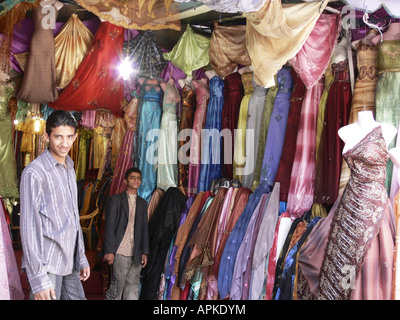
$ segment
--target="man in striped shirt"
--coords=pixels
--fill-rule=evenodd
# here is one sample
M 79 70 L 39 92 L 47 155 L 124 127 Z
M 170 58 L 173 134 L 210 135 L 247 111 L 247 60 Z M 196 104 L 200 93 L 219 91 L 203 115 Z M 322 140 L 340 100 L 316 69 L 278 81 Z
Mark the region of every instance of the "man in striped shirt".
M 61 110 L 53 112 L 46 121 L 46 130 L 44 136 L 48 143 L 48 148 L 24 169 L 21 177 L 20 192 L 20 200 L 21 206 L 20 219 L 21 237 L 23 250 L 22 269 L 26 272 L 31 291 L 31 299 L 40 300 L 63 299 L 86 299 L 81 280 L 86 281 L 90 274 L 90 268 L 85 253 L 82 231 L 80 227 L 79 214 L 77 200 L 77 185 L 73 162 L 68 154 L 76 138 L 78 125 L 71 113 Z

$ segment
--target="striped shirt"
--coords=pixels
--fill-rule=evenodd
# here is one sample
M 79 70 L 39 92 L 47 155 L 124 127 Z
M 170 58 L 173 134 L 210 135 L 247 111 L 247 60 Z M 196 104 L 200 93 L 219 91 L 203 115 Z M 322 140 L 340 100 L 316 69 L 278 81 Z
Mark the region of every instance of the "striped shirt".
M 20 192 L 20 227 L 23 250 L 22 265 L 22 270 L 26 271 L 29 283 L 33 294 L 53 286 L 47 274 L 66 275 L 71 274 L 74 268 L 78 271 L 89 266 L 85 253 L 82 231 L 80 227 L 79 214 L 77 199 L 77 186 L 73 160 L 67 155 L 66 162 L 68 169 L 52 156 L 47 149 L 24 169 L 21 177 Z

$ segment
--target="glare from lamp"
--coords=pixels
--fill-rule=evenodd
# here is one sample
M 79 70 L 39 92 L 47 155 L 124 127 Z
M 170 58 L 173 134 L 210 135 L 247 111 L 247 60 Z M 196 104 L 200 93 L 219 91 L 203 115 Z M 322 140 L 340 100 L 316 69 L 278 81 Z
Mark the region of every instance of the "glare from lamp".
M 39 132 L 40 130 L 40 120 L 36 119 L 38 120 L 35 120 L 34 126 L 34 130 L 35 132 Z
M 119 66 L 119 70 L 120 74 L 126 82 L 126 79 L 127 81 L 131 73 L 133 73 L 134 69 L 133 69 L 130 61 L 128 57 L 125 57 Z

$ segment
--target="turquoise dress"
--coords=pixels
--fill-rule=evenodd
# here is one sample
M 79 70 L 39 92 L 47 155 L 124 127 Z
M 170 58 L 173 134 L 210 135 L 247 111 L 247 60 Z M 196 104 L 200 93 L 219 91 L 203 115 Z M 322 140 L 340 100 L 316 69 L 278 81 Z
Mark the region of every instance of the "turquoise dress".
M 134 150 L 136 150 L 134 158 L 134 164 L 141 170 L 142 176 L 142 183 L 138 190 L 138 195 L 149 202 L 154 191 L 157 185 L 157 162 L 156 164 L 157 157 L 158 131 L 153 129 L 159 129 L 162 113 L 160 102 L 161 102 L 163 92 L 159 84 L 150 83 L 146 80 L 142 85 L 140 91 L 142 99 L 142 103 L 139 111 L 136 136 L 135 134 Z

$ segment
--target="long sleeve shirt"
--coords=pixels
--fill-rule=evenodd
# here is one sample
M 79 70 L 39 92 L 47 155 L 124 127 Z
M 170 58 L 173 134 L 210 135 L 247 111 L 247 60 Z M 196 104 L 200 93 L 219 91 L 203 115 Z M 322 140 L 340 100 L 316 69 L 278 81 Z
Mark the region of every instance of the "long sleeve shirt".
M 20 228 L 23 251 L 22 264 L 22 270 L 26 271 L 29 283 L 34 294 L 43 290 L 53 287 L 47 273 L 52 273 L 58 275 L 69 275 L 74 269 L 78 271 L 89 266 L 85 253 L 82 231 L 80 227 L 79 214 L 77 199 L 77 182 L 72 159 L 67 155 L 66 162 L 67 168 L 53 157 L 49 150 L 45 151 L 24 169 L 21 177 L 20 192 Z

